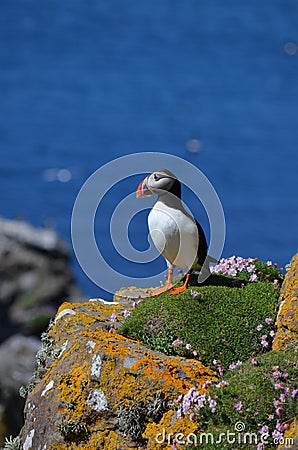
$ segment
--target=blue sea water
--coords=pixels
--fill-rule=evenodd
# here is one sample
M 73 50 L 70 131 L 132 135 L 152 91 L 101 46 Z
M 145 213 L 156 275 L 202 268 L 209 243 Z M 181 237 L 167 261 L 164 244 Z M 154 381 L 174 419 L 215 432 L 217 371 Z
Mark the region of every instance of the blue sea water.
M 140 152 L 163 152 L 184 158 L 202 170 L 214 186 L 221 200 L 226 217 L 227 233 L 223 256 L 232 254 L 270 259 L 283 266 L 297 250 L 298 236 L 297 191 L 298 95 L 298 2 L 294 0 L 252 0 L 248 2 L 211 0 L 120 1 L 46 0 L 39 2 L 32 0 L 0 0 L 0 215 L 7 217 L 22 217 L 36 225 L 50 224 L 71 244 L 70 225 L 72 207 L 82 184 L 96 169 L 120 156 Z M 130 228 L 133 244 L 139 249 L 146 249 L 146 213 L 135 216 Z M 86 296 L 109 296 L 87 279 L 74 258 L 73 265 L 80 285 Z M 111 190 L 110 197 L 102 205 L 102 217 L 108 221 L 111 210 L 122 198 L 123 188 Z M 115 270 L 144 273 L 144 267 L 114 257 Z M 107 254 L 112 251 L 108 236 L 108 226 L 103 226 L 102 251 Z M 199 207 L 197 217 L 208 231 L 208 220 Z M 126 181 L 125 189 L 134 191 L 140 179 Z M 185 203 L 194 201 L 185 189 Z M 164 266 L 161 258 L 154 264 Z M 158 154 L 155 163 L 158 168 Z

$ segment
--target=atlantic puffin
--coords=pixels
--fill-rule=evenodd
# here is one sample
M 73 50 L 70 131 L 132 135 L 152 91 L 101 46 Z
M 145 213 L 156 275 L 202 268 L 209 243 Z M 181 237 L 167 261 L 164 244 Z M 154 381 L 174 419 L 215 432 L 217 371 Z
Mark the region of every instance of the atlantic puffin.
M 181 199 L 181 183 L 173 173 L 165 169 L 158 169 L 147 176 L 139 185 L 136 192 L 136 198 L 143 198 L 155 195 L 159 196 L 148 216 L 148 222 L 149 232 L 155 246 L 166 260 L 168 269 L 167 283 L 162 287 L 153 291 L 152 295 L 157 295 L 170 289 L 170 294 L 174 295 L 184 291 L 187 287 L 192 270 L 203 270 L 209 272 L 209 261 L 214 259 L 207 256 L 207 242 L 202 226 L 184 209 Z M 173 285 L 173 271 L 176 266 L 185 269 L 187 272 L 183 286 L 172 289 Z

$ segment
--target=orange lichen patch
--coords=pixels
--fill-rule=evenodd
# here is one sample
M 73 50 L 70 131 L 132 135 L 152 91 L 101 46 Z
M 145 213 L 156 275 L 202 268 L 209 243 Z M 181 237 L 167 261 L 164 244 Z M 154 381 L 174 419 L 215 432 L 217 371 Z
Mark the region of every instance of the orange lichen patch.
M 189 420 L 189 418 L 185 418 L 177 419 L 175 411 L 167 411 L 158 424 L 154 422 L 148 424 L 143 434 L 143 438 L 148 440 L 147 446 L 147 450 L 156 450 L 154 449 L 166 450 L 172 448 L 173 439 L 175 439 L 177 448 L 181 449 L 185 447 L 185 444 L 189 444 L 193 442 L 194 437 L 198 430 L 198 424 Z M 178 445 L 180 441 L 181 445 Z
M 141 371 L 152 380 L 159 380 L 173 386 L 182 393 L 185 393 L 189 388 L 194 386 L 193 382 L 196 380 L 202 384 L 213 375 L 210 371 L 199 362 L 193 361 L 189 365 L 182 363 L 186 361 L 178 357 L 169 358 L 166 360 L 161 360 L 153 359 L 149 357 L 145 358 L 144 357 L 133 364 L 132 369 L 137 371 Z
M 124 450 L 132 447 L 131 446 L 127 441 L 128 441 L 125 437 L 121 436 L 112 430 L 106 430 L 102 432 L 97 434 L 89 443 L 94 445 L 93 449 L 101 448 L 111 450 Z M 134 447 L 136 450 L 140 447 Z
M 53 443 L 55 444 L 50 445 L 49 450 L 69 450 L 69 445 L 65 444 L 59 444 Z M 77 447 L 76 448 L 77 450 Z
M 59 381 L 56 389 L 57 401 L 59 405 L 58 412 L 62 413 L 65 420 L 81 420 L 84 413 L 87 408 L 84 393 L 85 388 L 89 385 L 89 374 L 90 370 L 86 361 L 80 366 L 74 368 L 71 372 L 62 375 Z
M 62 325 L 65 333 L 70 334 L 82 329 L 94 332 L 96 328 L 103 327 L 110 329 L 112 324 L 111 319 L 111 315 L 114 314 L 117 316 L 117 327 L 125 320 L 122 314 L 124 310 L 132 311 L 133 308 L 124 306 L 120 304 L 110 303 L 103 303 L 99 301 L 92 302 L 89 302 L 73 304 L 65 302 L 59 309 L 56 318 L 55 322 L 52 328 L 52 333 L 56 338 Z M 69 309 L 72 312 L 67 313 Z
M 292 260 L 290 268 L 285 277 L 281 290 L 280 299 L 282 301 L 276 322 L 277 330 L 275 338 L 273 342 L 273 350 L 279 350 L 290 341 L 298 338 L 298 254 L 296 254 Z

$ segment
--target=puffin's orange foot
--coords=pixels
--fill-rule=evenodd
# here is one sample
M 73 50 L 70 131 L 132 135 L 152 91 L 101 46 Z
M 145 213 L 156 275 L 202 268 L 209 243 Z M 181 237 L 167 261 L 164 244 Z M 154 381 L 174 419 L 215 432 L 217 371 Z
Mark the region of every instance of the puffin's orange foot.
M 188 282 L 190 277 L 190 273 L 187 273 L 186 276 L 184 284 L 182 286 L 175 288 L 172 289 L 170 293 L 170 295 L 175 295 L 180 293 L 186 290 L 188 285 Z
M 176 288 L 174 288 L 170 291 L 170 295 L 175 295 L 180 293 L 186 290 L 187 287 L 184 285 L 181 286 Z
M 172 288 L 172 284 L 167 284 L 165 285 L 160 288 L 156 289 L 151 292 L 150 296 L 157 296 L 164 292 L 165 292 L 170 289 Z

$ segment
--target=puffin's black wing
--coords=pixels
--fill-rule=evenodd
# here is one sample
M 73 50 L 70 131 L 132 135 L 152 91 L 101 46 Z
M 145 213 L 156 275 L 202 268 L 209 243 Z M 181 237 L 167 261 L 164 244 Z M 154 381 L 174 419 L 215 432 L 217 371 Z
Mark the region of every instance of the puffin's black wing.
M 208 250 L 207 241 L 203 229 L 197 220 L 195 220 L 197 226 L 198 232 L 199 242 L 197 254 L 198 258 L 198 264 L 202 267 L 207 256 L 207 248 Z

